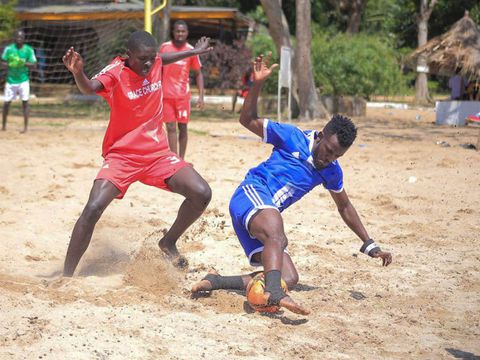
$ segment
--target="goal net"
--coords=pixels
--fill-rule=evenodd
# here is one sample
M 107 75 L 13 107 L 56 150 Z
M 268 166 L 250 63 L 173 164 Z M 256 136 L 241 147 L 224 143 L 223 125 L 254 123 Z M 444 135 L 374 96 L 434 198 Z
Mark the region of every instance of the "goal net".
M 72 46 L 80 53 L 84 60 L 85 66 L 85 73 L 90 77 L 97 73 L 116 56 L 125 53 L 125 41 L 133 30 L 143 29 L 143 5 L 139 3 L 104 1 L 89 2 L 87 6 L 84 2 L 77 1 L 63 2 L 51 0 L 19 0 L 16 12 L 19 23 L 19 28 L 25 32 L 25 42 L 34 48 L 37 59 L 37 69 L 32 71 L 30 76 L 32 85 L 41 88 L 43 84 L 73 84 L 73 78 L 62 62 L 62 57 L 68 48 Z M 14 40 L 10 39 L 1 43 L 1 48 Z

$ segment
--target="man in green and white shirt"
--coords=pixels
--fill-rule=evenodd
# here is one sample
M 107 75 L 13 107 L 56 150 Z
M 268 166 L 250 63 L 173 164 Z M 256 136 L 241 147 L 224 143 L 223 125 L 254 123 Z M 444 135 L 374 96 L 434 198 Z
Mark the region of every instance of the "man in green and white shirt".
M 26 133 L 28 126 L 29 108 L 28 101 L 30 93 L 29 76 L 29 71 L 35 67 L 37 62 L 33 48 L 25 43 L 25 34 L 21 29 L 14 32 L 14 42 L 5 48 L 1 57 L 1 66 L 8 69 L 5 87 L 3 112 L 2 121 L 2 131 L 6 131 L 6 123 L 11 101 L 16 99 L 17 93 L 22 100 L 24 120 L 24 128 L 22 133 Z

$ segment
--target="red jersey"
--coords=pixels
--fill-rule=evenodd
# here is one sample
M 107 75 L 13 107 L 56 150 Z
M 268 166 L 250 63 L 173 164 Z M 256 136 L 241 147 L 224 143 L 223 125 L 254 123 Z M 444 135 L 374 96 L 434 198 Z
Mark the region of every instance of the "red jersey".
M 163 87 L 164 97 L 167 99 L 176 99 L 190 96 L 189 75 L 190 70 L 200 71 L 201 63 L 198 56 L 192 56 L 164 66 L 163 81 Z M 182 47 L 178 48 L 173 45 L 172 41 L 170 41 L 162 44 L 160 48 L 160 53 L 177 52 L 194 49 L 189 43 L 185 43 Z
M 125 65 L 125 59 L 117 57 L 99 73 L 92 78 L 101 82 L 104 88 L 96 93 L 107 101 L 111 110 L 109 124 L 104 139 L 102 149 L 103 158 L 110 152 L 144 156 L 151 155 L 153 160 L 156 152 L 168 149 L 168 142 L 162 127 L 162 112 L 163 108 L 162 87 L 162 60 L 158 53 L 155 62 L 146 77 L 141 77 Z

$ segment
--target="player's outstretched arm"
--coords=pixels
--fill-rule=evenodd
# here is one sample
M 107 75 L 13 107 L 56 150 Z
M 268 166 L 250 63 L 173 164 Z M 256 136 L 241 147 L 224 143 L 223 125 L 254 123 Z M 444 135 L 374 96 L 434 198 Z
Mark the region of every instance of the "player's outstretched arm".
M 357 212 L 351 203 L 344 189 L 340 193 L 330 192 L 331 195 L 343 220 L 346 224 L 363 242 L 363 244 L 360 251 L 374 258 L 382 258 L 382 266 L 388 266 L 392 261 L 392 255 L 388 252 L 381 251 L 380 247 L 370 238 L 360 219 Z
M 265 59 L 263 55 L 259 55 L 253 62 L 253 69 L 254 79 L 253 84 L 244 102 L 239 121 L 242 125 L 257 135 L 263 138 L 263 119 L 258 118 L 257 109 L 257 102 L 263 83 L 278 65 L 277 63 L 269 67 L 268 64 L 268 59 Z
M 204 80 L 203 75 L 201 69 L 196 72 L 196 83 L 198 88 L 199 94 L 199 95 L 196 106 L 199 109 L 203 109 L 204 107 Z
M 63 63 L 67 68 L 73 75 L 76 83 L 80 91 L 84 94 L 93 94 L 103 88 L 103 86 L 98 80 L 94 80 L 89 79 L 84 72 L 84 65 L 83 60 L 80 54 L 75 51 L 73 47 L 70 47 L 62 58 Z
M 214 48 L 210 46 L 210 38 L 206 37 L 202 37 L 195 45 L 194 49 L 177 52 L 163 53 L 159 53 L 162 59 L 162 63 L 165 65 L 175 62 L 188 57 L 205 54 Z

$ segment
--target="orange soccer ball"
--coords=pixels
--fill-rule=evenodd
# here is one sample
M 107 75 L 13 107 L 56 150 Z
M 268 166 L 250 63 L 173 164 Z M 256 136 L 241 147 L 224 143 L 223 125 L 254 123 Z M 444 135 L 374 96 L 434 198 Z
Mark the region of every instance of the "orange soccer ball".
M 256 275 L 252 278 L 247 286 L 246 292 L 247 296 L 247 300 L 249 304 L 255 311 L 262 312 L 274 313 L 279 311 L 280 307 L 275 305 L 268 306 L 264 295 L 265 289 L 265 282 L 264 273 L 262 272 Z M 287 285 L 283 278 L 281 280 L 281 285 L 286 294 L 288 291 Z

